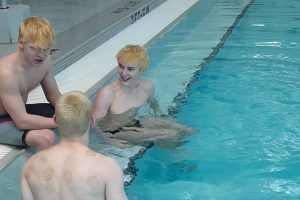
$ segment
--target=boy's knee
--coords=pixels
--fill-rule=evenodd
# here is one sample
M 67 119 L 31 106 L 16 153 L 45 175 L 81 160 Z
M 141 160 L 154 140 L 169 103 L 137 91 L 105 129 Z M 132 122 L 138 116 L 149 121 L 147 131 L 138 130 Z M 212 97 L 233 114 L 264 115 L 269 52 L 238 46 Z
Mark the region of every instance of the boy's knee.
M 54 145 L 55 143 L 55 135 L 53 131 L 49 130 L 43 130 L 45 131 L 42 135 L 41 133 L 42 140 L 43 138 L 42 144 L 41 144 L 43 149 L 45 149 L 50 147 Z
M 54 145 L 55 143 L 55 135 L 53 131 L 48 129 L 43 129 L 45 130 L 32 130 L 28 133 L 31 133 L 25 138 L 28 138 L 27 143 L 29 146 L 34 148 L 38 151 L 40 151 L 48 148 Z

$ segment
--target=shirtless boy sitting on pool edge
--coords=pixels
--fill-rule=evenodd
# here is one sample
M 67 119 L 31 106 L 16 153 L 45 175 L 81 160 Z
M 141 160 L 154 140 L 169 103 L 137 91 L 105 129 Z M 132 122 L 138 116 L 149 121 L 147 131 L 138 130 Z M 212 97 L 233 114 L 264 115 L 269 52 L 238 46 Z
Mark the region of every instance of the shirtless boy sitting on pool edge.
M 32 147 L 39 151 L 47 148 L 55 144 L 55 135 L 51 129 L 57 127 L 52 117 L 54 113 L 54 107 L 57 100 L 61 95 L 53 75 L 52 68 L 52 62 L 50 52 L 50 48 L 54 41 L 54 34 L 51 25 L 46 19 L 39 17 L 31 17 L 24 20 L 20 26 L 19 31 L 18 48 L 13 52 L 0 58 L 0 143 L 25 147 L 28 146 Z M 50 104 L 36 104 L 26 105 L 29 92 L 39 85 L 40 83 L 47 99 Z

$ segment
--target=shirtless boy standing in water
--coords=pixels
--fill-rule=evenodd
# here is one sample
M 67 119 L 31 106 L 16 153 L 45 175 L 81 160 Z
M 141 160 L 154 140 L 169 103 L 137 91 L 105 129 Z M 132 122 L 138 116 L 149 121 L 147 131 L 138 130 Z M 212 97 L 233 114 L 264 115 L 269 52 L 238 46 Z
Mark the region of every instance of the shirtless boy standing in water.
M 61 142 L 54 146 L 38 153 L 32 156 L 25 165 L 22 176 L 22 190 L 23 200 L 51 200 L 58 199 L 75 200 L 79 199 L 86 200 L 127 200 L 124 190 L 123 175 L 119 166 L 115 160 L 95 152 L 87 147 L 89 128 L 92 121 L 92 110 L 90 102 L 85 95 L 80 92 L 69 92 L 62 96 L 58 101 L 55 108 L 55 120 L 58 126 L 61 136 Z
M 14 52 L 0 58 L 0 143 L 21 146 L 29 146 L 34 148 L 39 151 L 47 148 L 55 144 L 55 135 L 51 129 L 57 127 L 53 120 L 54 108 L 56 101 L 61 94 L 53 75 L 52 70 L 52 62 L 50 54 L 50 48 L 54 41 L 54 34 L 51 25 L 46 19 L 39 17 L 31 17 L 24 20 L 20 26 L 19 30 L 18 47 Z M 26 105 L 29 92 L 39 85 L 40 83 L 47 99 L 50 104 L 36 104 Z

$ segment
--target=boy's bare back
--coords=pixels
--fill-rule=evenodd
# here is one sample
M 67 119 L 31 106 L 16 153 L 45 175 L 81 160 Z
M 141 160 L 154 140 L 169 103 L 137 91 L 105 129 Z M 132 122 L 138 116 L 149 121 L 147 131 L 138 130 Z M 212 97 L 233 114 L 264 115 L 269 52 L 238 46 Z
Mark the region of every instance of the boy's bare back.
M 24 171 L 23 184 L 29 184 L 32 192 L 36 200 L 43 199 L 43 200 L 64 199 L 90 199 L 107 199 L 127 199 L 124 194 L 123 187 L 123 175 L 121 170 L 117 163 L 111 158 L 102 155 L 93 151 L 84 145 L 77 143 L 67 142 L 69 143 L 61 143 L 51 148 L 44 151 L 37 155 L 33 155 L 25 166 Z

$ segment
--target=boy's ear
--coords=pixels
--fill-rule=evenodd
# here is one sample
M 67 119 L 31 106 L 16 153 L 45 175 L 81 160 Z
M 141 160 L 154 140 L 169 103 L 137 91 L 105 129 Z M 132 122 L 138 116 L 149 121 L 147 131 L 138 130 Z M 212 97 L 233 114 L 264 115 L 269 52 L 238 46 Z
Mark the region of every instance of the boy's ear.
M 24 41 L 20 40 L 19 39 L 18 44 L 19 48 L 23 49 L 24 47 Z
M 144 73 L 145 69 L 139 69 L 139 73 L 141 74 Z

